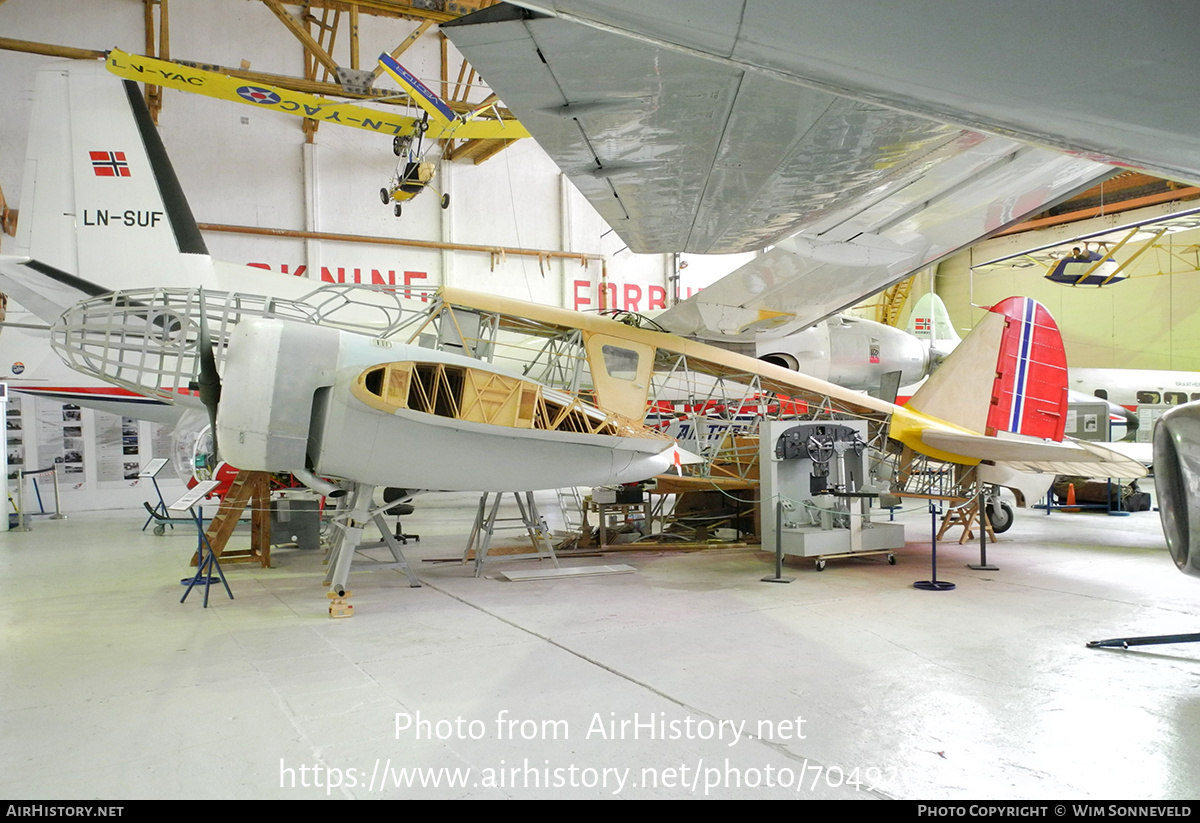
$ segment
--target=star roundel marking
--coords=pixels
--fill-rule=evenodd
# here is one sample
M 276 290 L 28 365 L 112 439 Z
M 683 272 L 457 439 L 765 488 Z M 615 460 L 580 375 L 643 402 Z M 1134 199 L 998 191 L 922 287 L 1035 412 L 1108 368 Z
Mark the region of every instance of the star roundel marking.
M 281 101 L 279 95 L 268 89 L 252 86 L 244 86 L 237 89 L 237 94 L 241 97 L 249 102 L 260 104 L 269 105 L 277 104 Z

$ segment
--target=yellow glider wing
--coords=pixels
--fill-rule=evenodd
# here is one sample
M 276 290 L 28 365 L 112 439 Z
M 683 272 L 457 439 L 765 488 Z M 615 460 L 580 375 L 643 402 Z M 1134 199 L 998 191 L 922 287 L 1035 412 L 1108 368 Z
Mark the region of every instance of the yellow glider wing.
M 417 134 L 422 124 L 418 119 L 404 115 L 333 100 L 272 85 L 255 83 L 213 71 L 128 53 L 115 49 L 109 53 L 106 64 L 109 71 L 122 78 L 265 108 L 322 122 L 328 122 L 393 136 Z M 497 132 L 489 136 L 513 138 L 529 136 L 517 122 L 482 121 Z M 425 136 L 432 138 L 480 136 L 461 134 L 461 127 L 445 129 L 431 124 Z

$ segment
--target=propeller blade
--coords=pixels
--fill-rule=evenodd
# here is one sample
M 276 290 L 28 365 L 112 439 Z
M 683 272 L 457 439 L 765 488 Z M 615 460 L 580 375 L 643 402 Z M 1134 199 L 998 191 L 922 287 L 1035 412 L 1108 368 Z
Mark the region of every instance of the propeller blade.
M 217 414 L 221 393 L 221 382 L 211 337 L 208 329 L 203 291 L 200 291 L 200 298 L 199 371 L 197 379 L 199 398 L 208 411 L 209 420 L 213 443 L 214 463 L 219 454 L 217 431 Z

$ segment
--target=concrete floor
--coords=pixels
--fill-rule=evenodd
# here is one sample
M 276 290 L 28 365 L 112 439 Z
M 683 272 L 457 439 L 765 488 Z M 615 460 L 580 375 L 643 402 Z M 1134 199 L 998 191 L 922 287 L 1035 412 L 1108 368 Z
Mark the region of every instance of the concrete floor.
M 460 564 L 416 563 L 424 587 L 411 590 L 397 570 L 354 573 L 354 618 L 328 619 L 319 552 L 276 551 L 276 569 L 229 567 L 235 601 L 215 590 L 207 611 L 196 594 L 179 603 L 194 535 L 140 533 L 143 515 L 132 509 L 34 521 L 34 532 L 0 534 L 0 796 L 29 798 L 488 797 L 1113 798 L 1195 798 L 1200 796 L 1200 645 L 1151 647 L 1149 651 L 1088 650 L 1084 641 L 1114 636 L 1200 631 L 1200 582 L 1177 573 L 1166 554 L 1156 512 L 1115 519 L 1099 514 L 1024 514 L 988 555 L 1000 571 L 970 572 L 978 546 L 941 545 L 939 576 L 959 584 L 955 592 L 918 592 L 911 582 L 929 578 L 929 514 L 904 514 L 910 543 L 893 567 L 875 558 L 795 566 L 790 586 L 759 582 L 773 568 L 766 556 L 747 550 L 632 554 L 570 561 L 574 565 L 628 562 L 635 574 L 517 583 L 496 579 L 496 571 L 536 567 L 536 561 L 496 562 L 481 580 Z M 460 554 L 475 503 L 468 495 L 433 495 L 405 523 L 423 539 L 408 548 L 413 560 Z

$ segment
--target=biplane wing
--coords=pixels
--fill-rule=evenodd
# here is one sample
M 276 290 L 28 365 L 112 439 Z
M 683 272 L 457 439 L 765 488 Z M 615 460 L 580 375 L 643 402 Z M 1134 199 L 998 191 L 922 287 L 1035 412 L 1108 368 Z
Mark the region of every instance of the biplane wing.
M 774 72 L 577 21 L 501 4 L 442 26 L 446 34 L 488 80 L 558 165 L 634 252 L 729 253 L 776 247 L 670 312 L 659 321 L 676 333 L 728 335 L 769 327 L 801 328 L 1090 185 L 1110 173 L 1109 166 L 995 136 L 988 136 L 798 82 Z
M 156 59 L 114 49 L 109 53 L 106 64 L 109 71 L 122 78 L 269 109 L 287 114 L 393 136 L 417 134 L 422 127 L 422 120 L 399 113 L 296 91 L 276 85 L 254 82 L 222 73 L 210 67 Z M 516 139 L 530 135 L 516 120 L 503 121 L 479 119 L 464 123 L 456 119 L 430 121 L 425 136 L 431 139 L 456 137 L 461 139 L 492 138 Z M 454 112 L 439 100 L 440 105 L 454 118 Z M 414 98 L 420 105 L 427 100 Z

